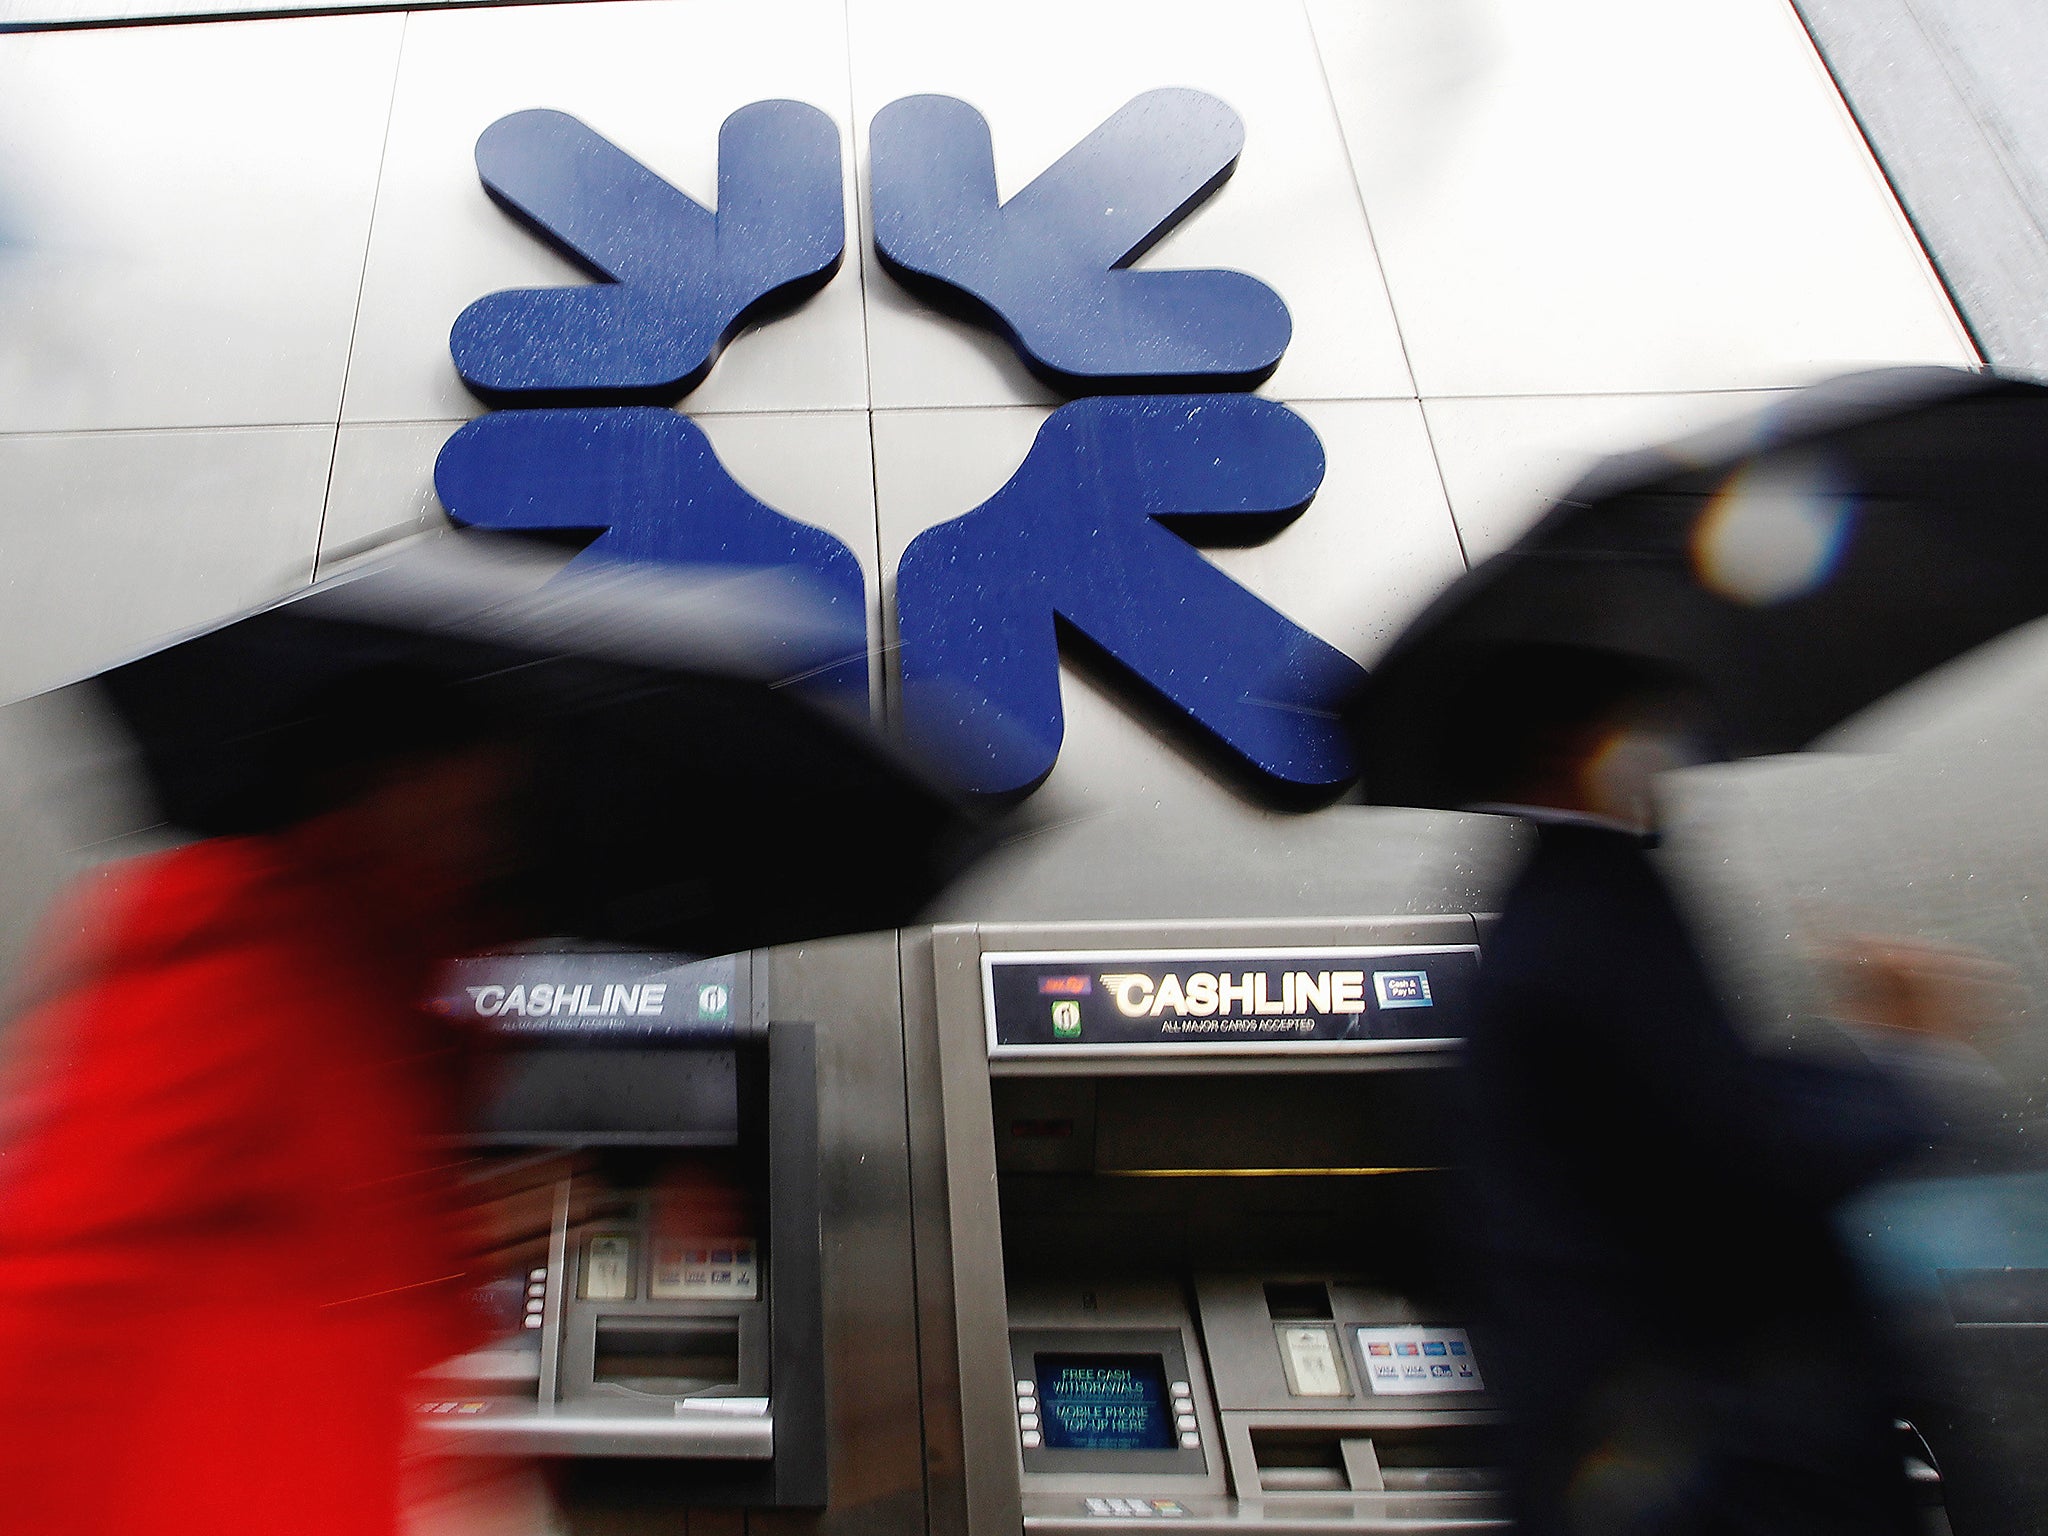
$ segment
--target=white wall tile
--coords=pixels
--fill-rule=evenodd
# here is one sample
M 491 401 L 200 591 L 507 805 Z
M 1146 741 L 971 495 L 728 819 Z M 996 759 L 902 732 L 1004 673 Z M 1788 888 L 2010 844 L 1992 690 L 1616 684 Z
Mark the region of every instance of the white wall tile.
M 866 221 L 866 134 L 874 115 L 890 101 L 920 92 L 952 95 L 975 105 L 991 124 L 1000 194 L 1007 199 L 1133 96 L 1164 85 L 1198 87 L 1227 101 L 1245 122 L 1246 143 L 1234 177 L 1139 263 L 1150 268 L 1214 266 L 1246 271 L 1270 284 L 1291 308 L 1295 339 L 1263 393 L 1288 399 L 1409 395 L 1412 388 L 1311 35 L 1296 0 L 1243 6 L 1223 0 L 1062 0 L 958 5 L 939 0 L 854 0 L 850 7 L 856 112 L 863 153 L 863 217 Z M 876 406 L 997 404 L 1052 399 L 1015 361 L 1006 342 L 925 308 L 870 261 L 868 284 L 870 365 Z
M 1022 463 L 1051 408 L 1022 405 L 1002 408 L 911 410 L 878 410 L 873 414 L 874 474 L 881 554 L 892 593 L 895 569 L 910 541 L 925 529 L 969 511 L 1001 490 Z
M 99 669 L 176 632 L 204 625 L 282 594 L 310 578 L 335 431 L 331 427 L 0 436 L 0 698 L 15 698 Z
M 462 422 L 345 423 L 336 435 L 333 464 L 321 527 L 320 558 L 323 574 L 331 564 L 405 536 L 451 526 L 435 495 L 431 473 L 440 449 Z
M 883 692 L 882 667 L 881 573 L 878 568 L 873 459 L 869 417 L 865 411 L 790 414 L 735 414 L 707 416 L 700 423 L 722 463 L 741 485 L 779 512 L 832 533 L 849 546 L 863 569 L 867 597 L 871 701 L 879 716 Z
M 338 408 L 403 17 L 381 15 L 0 36 L 0 430 L 19 432 L 333 421 Z
M 1539 518 L 1549 505 L 1600 459 L 1703 431 L 1762 409 L 1781 394 L 1769 391 L 1734 391 L 1717 393 L 1431 399 L 1422 401 L 1445 486 L 1468 559 L 1476 563 L 1508 546 Z
M 1419 408 L 1415 402 L 1296 402 L 1296 408 L 1322 439 L 1328 468 L 1317 498 L 1294 524 L 1263 546 L 1208 551 L 1215 563 L 1283 613 L 1369 667 L 1402 627 L 1466 569 Z
M 1551 0 L 1308 0 L 1417 382 L 1423 395 L 1695 390 L 1783 385 L 1874 362 L 1969 362 L 1973 355 L 1918 247 L 1786 0 Z
M 858 270 L 844 17 L 837 0 L 761 0 L 740 7 L 711 0 L 635 0 L 631 3 L 501 7 L 411 16 L 409 20 L 346 403 L 350 421 L 445 419 L 478 410 L 456 375 L 448 351 L 449 328 L 465 306 L 493 290 L 586 282 L 588 277 L 516 224 L 484 192 L 473 161 L 476 139 L 492 122 L 513 111 L 545 106 L 575 115 L 707 207 L 715 206 L 717 131 L 730 112 L 757 100 L 786 97 L 818 107 L 840 125 L 848 243 L 846 262 L 833 281 L 793 313 L 738 337 L 686 402 L 691 413 L 865 407 L 866 375 Z

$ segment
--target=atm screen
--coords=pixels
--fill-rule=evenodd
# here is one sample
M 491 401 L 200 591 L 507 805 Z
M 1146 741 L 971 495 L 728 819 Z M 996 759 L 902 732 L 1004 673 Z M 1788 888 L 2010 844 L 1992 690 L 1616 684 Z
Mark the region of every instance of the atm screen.
M 1177 1443 L 1169 1408 L 1163 1359 L 1159 1354 L 1041 1353 L 1033 1356 L 1047 1449 L 1119 1451 L 1173 1449 Z

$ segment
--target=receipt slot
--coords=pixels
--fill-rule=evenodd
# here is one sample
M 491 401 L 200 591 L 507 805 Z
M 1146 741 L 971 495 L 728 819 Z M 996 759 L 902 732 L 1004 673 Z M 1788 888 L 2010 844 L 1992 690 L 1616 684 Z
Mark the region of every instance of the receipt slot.
M 496 1078 L 467 1141 L 471 1211 L 497 1244 L 477 1275 L 471 1298 L 489 1343 L 422 1376 L 417 1395 L 418 1428 L 446 1450 L 638 1464 L 694 1503 L 815 1506 L 825 1503 L 825 1427 L 819 1238 L 817 1092 L 813 1028 L 755 1018 L 748 956 L 682 963 L 666 956 L 509 955 L 456 966 L 438 1006 L 495 1035 L 502 1050 Z
M 1487 1388 L 1484 1357 L 1445 1298 L 1457 1206 L 1449 1175 L 1452 1064 L 1478 971 L 1473 922 L 1449 917 L 1264 925 L 966 926 L 934 930 L 932 997 L 944 1146 L 951 1373 L 927 1380 L 927 1438 L 940 1462 L 957 1461 L 959 1506 L 969 1533 L 1023 1530 L 1053 1536 L 1145 1521 L 1232 1532 L 1475 1531 L 1503 1528 L 1498 1407 Z

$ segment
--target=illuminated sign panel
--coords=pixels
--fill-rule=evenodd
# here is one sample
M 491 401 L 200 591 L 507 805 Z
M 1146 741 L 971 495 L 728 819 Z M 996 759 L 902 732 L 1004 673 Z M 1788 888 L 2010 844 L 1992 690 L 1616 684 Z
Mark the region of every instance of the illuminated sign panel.
M 1439 1048 L 1459 1039 L 1477 974 L 1478 949 L 1471 945 L 1132 952 L 990 952 L 983 955 L 983 984 L 992 1055 L 1309 1049 L 1346 1051 Z
M 1049 1450 L 1164 1450 L 1176 1447 L 1162 1358 L 1155 1354 L 1040 1354 L 1035 1357 L 1038 1394 L 1042 1409 L 1044 1443 Z
M 447 967 L 432 1006 L 444 1016 L 516 1038 L 564 1040 L 584 1044 L 612 1041 L 628 1044 L 686 1039 L 731 1040 L 745 1023 L 749 1003 L 748 978 L 738 956 L 686 961 L 672 955 L 515 953 L 458 961 Z

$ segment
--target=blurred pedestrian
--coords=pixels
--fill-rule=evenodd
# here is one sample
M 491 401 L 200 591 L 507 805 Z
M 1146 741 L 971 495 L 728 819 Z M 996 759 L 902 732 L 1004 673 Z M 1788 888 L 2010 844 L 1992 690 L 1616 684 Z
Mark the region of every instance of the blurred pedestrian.
M 332 690 L 280 747 L 299 804 L 292 824 L 270 834 L 203 841 L 93 878 L 52 923 L 10 1040 L 0 1142 L 0 1528 L 27 1536 L 390 1536 L 397 1527 L 405 1384 L 415 1371 L 479 1342 L 464 1306 L 466 1260 L 440 1138 L 458 1126 L 469 1053 L 452 1026 L 420 1009 L 436 961 L 512 935 L 499 895 L 509 873 L 518 762 L 454 696 L 408 671 L 385 671 Z
M 1935 1134 L 1911 1090 L 1851 1050 L 1831 1060 L 1758 1054 L 1737 1033 L 1675 901 L 1645 854 L 1654 834 L 1653 776 L 1684 758 L 1696 710 L 1684 683 L 1636 661 L 1570 646 L 1528 646 L 1502 652 L 1457 705 L 1466 798 L 1533 823 L 1536 848 L 1509 893 L 1489 944 L 1463 1078 L 1475 1272 L 1490 1372 L 1513 1410 L 1514 1501 L 1528 1536 L 1703 1536 L 1733 1533 L 1869 1536 L 1909 1529 L 1910 1513 L 1877 1344 L 1829 1218 L 1843 1198 L 1892 1169 Z M 1886 1021 L 1917 1030 L 1948 1026 L 1940 1009 L 1890 1008 Z

